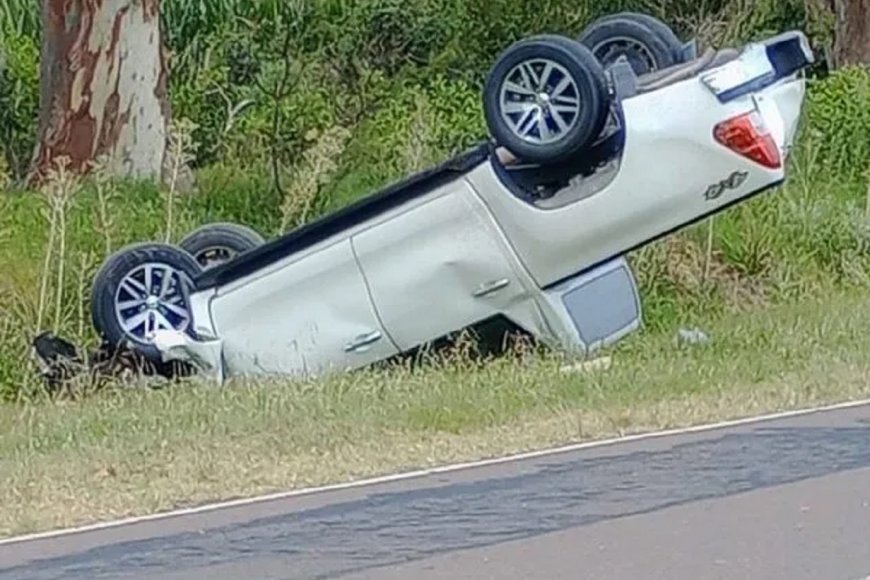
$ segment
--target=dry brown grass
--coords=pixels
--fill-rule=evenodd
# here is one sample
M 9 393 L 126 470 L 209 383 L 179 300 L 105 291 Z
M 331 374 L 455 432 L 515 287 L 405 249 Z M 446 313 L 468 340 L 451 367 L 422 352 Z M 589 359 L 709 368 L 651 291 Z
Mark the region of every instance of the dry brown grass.
M 760 307 L 768 303 L 762 278 L 746 276 L 725 259 L 721 250 L 706 249 L 687 236 L 673 236 L 662 241 L 660 250 L 664 253 L 664 274 L 673 282 L 680 292 L 698 293 L 706 286 L 715 286 L 721 291 L 727 305 L 733 308 Z
M 338 161 L 351 135 L 350 131 L 340 126 L 334 126 L 321 133 L 313 132 L 308 135 L 309 146 L 302 155 L 302 159 L 292 171 L 285 191 L 281 208 L 282 218 L 281 227 L 282 231 L 302 225 L 308 221 L 321 188 L 328 182 L 338 168 Z

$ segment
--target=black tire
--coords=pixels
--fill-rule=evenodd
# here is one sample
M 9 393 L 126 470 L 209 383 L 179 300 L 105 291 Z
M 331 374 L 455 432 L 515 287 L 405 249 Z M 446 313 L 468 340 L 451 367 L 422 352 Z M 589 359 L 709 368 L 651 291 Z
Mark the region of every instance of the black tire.
M 215 223 L 201 226 L 186 236 L 180 243 L 180 247 L 192 255 L 203 269 L 207 269 L 225 262 L 238 255 L 263 245 L 265 241 L 261 235 L 251 228 L 233 223 Z
M 682 61 L 683 44 L 673 31 L 664 23 L 650 15 L 631 12 L 624 12 L 605 16 L 594 21 L 582 32 L 578 40 L 592 51 L 605 68 L 613 64 L 620 56 L 625 56 L 629 61 L 636 74 L 641 75 L 669 67 Z
M 130 286 L 120 287 L 127 276 L 136 273 L 141 267 L 146 274 L 145 265 L 150 264 L 167 267 L 171 277 L 167 295 L 171 299 L 166 301 L 170 306 L 187 310 L 187 324 L 174 323 L 181 320 L 169 307 L 158 303 L 155 307 L 177 330 L 185 330 L 193 336 L 193 323 L 188 306 L 188 293 L 192 285 L 192 281 L 202 270 L 193 257 L 179 247 L 158 243 L 142 243 L 123 248 L 108 258 L 95 276 L 91 298 L 91 312 L 93 325 L 103 340 L 114 348 L 127 348 L 141 355 L 151 363 L 162 365 L 162 360 L 158 350 L 148 341 L 143 328 L 143 336 L 138 336 L 134 329 L 130 332 L 124 329 L 120 320 L 121 314 L 116 313 L 116 304 L 133 303 L 134 299 L 140 301 L 145 293 L 135 296 L 129 291 Z M 121 310 L 129 319 L 145 311 L 140 304 Z M 150 286 L 154 287 L 155 279 L 152 273 Z
M 624 11 L 618 13 L 607 15 L 599 18 L 595 21 L 590 26 L 603 22 L 614 20 L 632 20 L 647 27 L 660 37 L 667 45 L 675 51 L 675 58 L 681 55 L 684 44 L 671 27 L 659 19 L 649 14 L 629 11 Z
M 523 161 L 541 164 L 550 164 L 562 161 L 589 145 L 602 133 L 610 108 L 610 98 L 602 66 L 587 48 L 573 39 L 556 35 L 538 35 L 514 43 L 502 53 L 493 65 L 486 80 L 483 97 L 484 111 L 488 129 L 495 141 Z M 522 97 L 526 103 L 535 107 L 545 107 L 547 111 L 543 126 L 551 130 L 551 124 L 563 133 L 550 141 L 542 142 L 538 130 L 538 142 L 518 135 L 509 123 L 509 115 L 516 115 L 521 128 L 533 117 L 525 118 L 529 111 L 503 112 L 501 102 L 502 90 L 523 63 L 530 64 L 543 59 L 560 67 L 556 72 L 564 78 L 568 77 L 573 84 L 563 90 L 562 97 L 576 97 L 580 108 L 568 119 L 560 113 L 559 118 L 566 126 L 563 131 L 556 123 L 556 118 L 550 108 L 559 104 L 541 100 L 540 93 L 547 93 L 547 99 L 558 97 L 550 94 L 555 86 L 538 87 Z M 541 74 L 543 68 L 540 62 L 532 68 L 535 75 Z M 541 128 L 540 124 L 534 122 L 534 128 Z M 510 101 L 519 104 L 523 101 Z

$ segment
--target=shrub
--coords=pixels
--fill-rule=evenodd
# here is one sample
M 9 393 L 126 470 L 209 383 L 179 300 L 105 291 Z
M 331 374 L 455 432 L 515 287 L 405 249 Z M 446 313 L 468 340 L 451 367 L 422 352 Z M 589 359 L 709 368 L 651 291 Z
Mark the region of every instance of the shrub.
M 375 117 L 381 108 L 404 107 L 404 87 L 428 85 L 438 75 L 478 87 L 492 60 L 508 45 L 526 35 L 543 32 L 575 35 L 595 17 L 620 10 L 637 10 L 651 13 L 671 23 L 684 38 L 699 36 L 703 42 L 730 43 L 798 26 L 810 31 L 819 44 L 828 38 L 831 26 L 830 13 L 818 0 L 608 0 L 600 2 L 567 0 L 399 0 L 288 2 L 281 0 L 212 0 L 200 2 L 164 0 L 161 11 L 171 55 L 170 97 L 176 113 L 196 123 L 197 162 L 199 166 L 266 155 L 272 149 L 276 106 L 281 120 L 277 137 L 285 163 L 291 163 L 304 147 L 304 135 L 311 129 L 323 130 L 337 124 L 354 129 L 358 123 Z M 0 3 L 0 30 L 14 61 L 14 80 L 7 103 L 0 101 L 0 110 L 14 111 L 14 119 L 0 115 L 0 134 L 11 146 L 16 160 L 6 159 L 18 174 L 29 157 L 37 98 L 35 61 L 39 30 L 39 5 L 6 0 Z M 285 45 L 298 69 L 287 94 L 277 103 L 257 87 L 257 82 L 270 87 L 282 73 Z
M 37 115 L 38 101 L 39 66 L 38 61 L 39 50 L 33 37 L 19 35 L 0 36 L 0 151 L 8 171 L 13 178 L 21 178 L 27 170 L 35 145 L 36 126 L 35 121 Z
M 408 84 L 397 89 L 371 119 L 361 124 L 344 157 L 341 177 L 327 196 L 325 209 L 334 209 L 370 192 L 375 188 L 436 163 L 486 137 L 478 89 L 463 80 L 449 80 L 445 75 L 436 75 L 425 85 Z
M 837 71 L 822 82 L 816 83 L 808 97 L 808 116 L 815 140 L 824 140 L 824 146 L 820 148 L 819 153 L 823 161 L 827 163 L 830 171 L 849 176 L 857 176 L 865 174 L 870 168 L 870 107 L 870 68 L 854 66 Z

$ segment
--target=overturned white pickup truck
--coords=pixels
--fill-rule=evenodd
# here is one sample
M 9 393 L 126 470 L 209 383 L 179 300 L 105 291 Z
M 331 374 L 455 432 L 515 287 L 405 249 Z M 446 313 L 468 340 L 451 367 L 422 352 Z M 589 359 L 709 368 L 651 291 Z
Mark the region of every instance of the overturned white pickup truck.
M 179 246 L 145 243 L 123 249 L 108 259 L 94 281 L 92 308 L 94 324 L 106 341 L 133 349 L 158 364 L 181 359 L 219 382 L 237 375 L 308 375 L 355 369 L 405 353 L 457 331 L 501 317 L 551 347 L 584 354 L 621 338 L 641 324 L 641 305 L 626 253 L 784 182 L 786 159 L 797 129 L 805 91 L 803 72 L 814 60 L 805 35 L 794 31 L 735 49 L 694 54 L 664 26 L 641 15 L 610 16 L 588 28 L 580 40 L 546 34 L 525 39 L 506 49 L 491 68 L 483 95 L 486 118 L 492 139 L 457 157 L 267 243 L 248 230 L 235 226 L 207 227 Z M 207 263 L 210 255 L 224 256 L 214 264 Z

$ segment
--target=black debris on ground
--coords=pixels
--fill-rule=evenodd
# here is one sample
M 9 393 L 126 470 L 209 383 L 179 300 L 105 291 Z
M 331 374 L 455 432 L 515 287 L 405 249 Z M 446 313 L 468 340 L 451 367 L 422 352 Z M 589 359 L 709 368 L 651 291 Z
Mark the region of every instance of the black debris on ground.
M 46 331 L 36 336 L 32 342 L 33 355 L 38 364 L 40 377 L 47 392 L 51 395 L 55 395 L 72 390 L 76 387 L 92 390 L 98 389 L 110 382 L 120 382 L 129 383 L 145 377 L 168 379 L 191 374 L 191 368 L 177 363 L 156 364 L 146 359 L 134 350 L 122 346 L 116 347 L 105 341 L 85 355 L 82 349 L 65 339 Z

